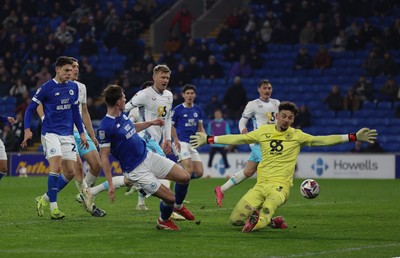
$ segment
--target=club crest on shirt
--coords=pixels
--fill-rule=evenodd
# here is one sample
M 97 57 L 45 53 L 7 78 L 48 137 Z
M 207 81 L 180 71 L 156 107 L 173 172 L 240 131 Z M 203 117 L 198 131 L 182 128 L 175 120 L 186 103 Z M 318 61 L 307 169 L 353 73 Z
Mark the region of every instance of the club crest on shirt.
M 155 101 L 156 99 L 156 97 L 152 97 L 152 100 Z
M 105 131 L 103 130 L 99 130 L 98 133 L 100 140 L 104 140 L 105 138 Z
M 293 138 L 293 136 L 291 132 L 287 132 L 284 137 L 285 137 L 286 140 L 289 140 Z
M 41 91 L 41 87 L 39 88 L 38 88 L 35 94 L 37 94 Z
M 72 97 L 74 95 L 74 91 L 73 90 L 69 90 L 69 93 Z
M 196 113 L 193 114 L 194 117 L 198 117 L 198 114 Z

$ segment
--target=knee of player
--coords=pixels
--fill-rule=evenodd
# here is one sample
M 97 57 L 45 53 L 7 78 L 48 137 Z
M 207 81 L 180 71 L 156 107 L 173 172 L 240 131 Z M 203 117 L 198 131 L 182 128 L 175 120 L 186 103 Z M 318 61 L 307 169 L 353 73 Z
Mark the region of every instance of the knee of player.
M 90 168 L 94 175 L 97 175 L 95 176 L 99 175 L 100 172 L 102 168 L 102 166 L 100 162 L 95 162 L 94 164 L 90 165 Z
M 5 172 L 5 174 L 8 170 L 7 165 L 1 165 L 0 168 L 0 172 Z

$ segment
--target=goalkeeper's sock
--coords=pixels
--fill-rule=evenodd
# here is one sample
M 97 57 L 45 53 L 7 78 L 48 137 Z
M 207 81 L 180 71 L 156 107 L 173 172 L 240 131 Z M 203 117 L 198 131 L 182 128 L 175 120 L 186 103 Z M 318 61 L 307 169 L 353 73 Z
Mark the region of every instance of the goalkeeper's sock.
M 247 178 L 244 174 L 244 170 L 242 169 L 237 172 L 226 182 L 221 186 L 221 191 L 224 192 L 228 190 L 232 187 L 240 183 Z
M 177 208 L 181 208 L 181 206 L 186 196 L 188 189 L 189 184 L 182 184 L 176 183 L 175 186 L 175 203 L 177 206 Z
M 170 217 L 173 211 L 173 205 L 166 204 L 164 201 L 161 201 L 160 204 L 160 210 L 161 214 L 160 216 L 163 221 L 167 221 Z
M 50 172 L 48 178 L 48 188 L 47 195 L 49 198 L 50 203 L 58 201 L 57 200 L 58 186 L 58 182 L 59 174 L 54 172 Z
M 6 175 L 6 173 L 4 172 L 0 172 L 0 179 L 1 181 L 2 177 Z
M 104 191 L 108 191 L 109 187 L 108 183 L 107 181 L 103 182 L 103 183 L 93 187 L 90 190 L 93 196 L 97 195 L 99 193 Z M 112 178 L 112 181 L 115 189 L 117 189 L 123 186 L 125 186 L 124 177 L 125 176 L 117 176 Z
M 57 181 L 58 192 L 62 190 L 69 182 L 70 181 L 66 178 L 65 177 L 62 173 L 58 178 Z
M 84 180 L 87 184 L 87 185 L 92 187 L 92 185 L 93 187 L 96 181 L 97 177 L 98 176 L 94 176 L 91 172 L 90 170 L 88 173 L 86 173 Z

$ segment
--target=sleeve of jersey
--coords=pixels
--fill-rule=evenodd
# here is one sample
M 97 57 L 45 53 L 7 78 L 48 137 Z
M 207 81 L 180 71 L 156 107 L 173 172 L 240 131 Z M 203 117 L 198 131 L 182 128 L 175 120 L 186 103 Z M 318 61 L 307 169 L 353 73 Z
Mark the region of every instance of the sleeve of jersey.
M 170 109 L 170 113 L 169 111 L 165 120 L 164 131 L 165 129 L 165 140 L 171 140 L 171 133 L 172 119 L 171 115 L 172 111 Z
M 97 131 L 97 138 L 99 142 L 99 146 L 100 148 L 109 147 L 111 146 L 111 142 L 109 138 L 110 138 L 110 134 L 109 130 L 103 129 L 105 128 L 100 127 Z
M 214 139 L 214 143 L 225 144 L 230 144 L 234 145 L 247 144 L 255 143 L 259 142 L 259 135 L 258 130 L 256 130 L 246 134 L 237 134 L 231 135 L 215 136 Z
M 77 128 L 79 133 L 80 133 L 84 132 L 82 120 L 81 116 L 79 112 L 79 106 L 77 104 L 73 104 L 75 105 L 72 105 L 73 118 L 74 124 L 75 124 Z
M 128 112 L 127 113 L 135 107 L 142 106 L 146 103 L 146 94 L 143 93 L 143 92 L 139 92 L 135 94 L 128 103 L 126 103 L 125 107 L 124 112 Z
M 314 136 L 310 139 L 312 140 L 308 142 L 308 146 L 327 146 L 340 144 L 345 142 L 343 136 L 341 135 L 329 135 L 327 136 Z
M 36 102 L 32 101 L 31 101 L 28 106 L 25 113 L 24 120 L 24 129 L 30 128 L 30 124 L 32 116 L 36 109 L 39 105 Z

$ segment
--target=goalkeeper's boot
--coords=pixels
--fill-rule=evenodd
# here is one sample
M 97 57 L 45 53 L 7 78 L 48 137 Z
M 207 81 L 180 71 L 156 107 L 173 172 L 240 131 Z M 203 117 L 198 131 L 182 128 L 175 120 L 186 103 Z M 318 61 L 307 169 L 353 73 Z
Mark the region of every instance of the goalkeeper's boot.
M 159 218 L 158 217 L 157 224 L 157 229 L 162 229 L 167 230 L 178 231 L 181 229 L 170 219 L 166 220 L 168 221 L 163 221 Z
M 174 207 L 174 212 L 175 212 L 181 215 L 187 220 L 195 220 L 195 218 L 193 214 L 184 206 L 183 206 L 179 209 Z
M 186 220 L 183 216 L 175 212 L 172 213 L 170 218 L 173 220 L 178 221 L 182 221 Z
M 286 229 L 288 226 L 283 217 L 282 216 L 279 216 L 272 218 L 270 224 L 268 225 L 272 228 L 279 229 Z
M 48 202 L 42 197 L 44 196 L 39 196 L 35 199 L 37 214 L 38 212 L 38 216 L 43 216 L 44 210 L 44 208 L 47 206 Z
M 64 218 L 65 216 L 66 215 L 57 208 L 56 208 L 54 209 L 50 212 L 51 219 L 54 220 L 59 220 Z
M 242 233 L 243 232 L 247 233 L 252 231 L 256 224 L 258 223 L 259 219 L 259 212 L 258 210 L 254 210 L 250 215 L 246 223 L 242 229 Z
M 224 195 L 222 191 L 220 186 L 216 186 L 218 187 L 215 187 L 214 192 L 215 190 L 216 201 L 218 206 L 221 207 L 222 207 L 222 201 L 224 197 Z

